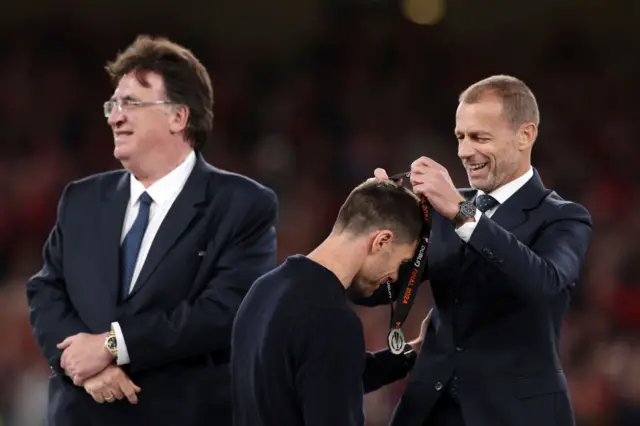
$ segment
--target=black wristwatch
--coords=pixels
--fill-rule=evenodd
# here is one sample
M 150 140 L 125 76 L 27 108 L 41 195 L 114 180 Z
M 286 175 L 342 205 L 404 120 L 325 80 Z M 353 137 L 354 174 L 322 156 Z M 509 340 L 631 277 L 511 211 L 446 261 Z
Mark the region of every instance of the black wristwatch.
M 454 218 L 453 221 L 458 224 L 463 223 L 469 220 L 474 218 L 476 213 L 477 207 L 472 201 L 464 200 L 459 203 L 459 208 L 458 212 Z

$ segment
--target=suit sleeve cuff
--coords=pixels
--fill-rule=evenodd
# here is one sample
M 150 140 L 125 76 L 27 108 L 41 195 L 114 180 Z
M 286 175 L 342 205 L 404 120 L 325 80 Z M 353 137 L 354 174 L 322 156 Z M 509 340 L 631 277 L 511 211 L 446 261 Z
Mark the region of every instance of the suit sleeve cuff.
M 111 325 L 113 328 L 116 338 L 117 346 L 118 351 L 117 364 L 120 365 L 128 364 L 130 361 L 125 340 L 120 326 L 118 322 L 113 322 Z
M 413 349 L 411 345 L 407 344 L 405 344 L 404 350 L 405 364 L 407 369 L 410 370 L 412 369 L 417 359 L 417 352 Z
M 479 222 L 482 216 L 482 212 L 476 209 L 475 217 L 475 221 L 468 222 L 455 229 L 455 231 L 461 239 L 465 242 L 469 242 L 478 222 Z

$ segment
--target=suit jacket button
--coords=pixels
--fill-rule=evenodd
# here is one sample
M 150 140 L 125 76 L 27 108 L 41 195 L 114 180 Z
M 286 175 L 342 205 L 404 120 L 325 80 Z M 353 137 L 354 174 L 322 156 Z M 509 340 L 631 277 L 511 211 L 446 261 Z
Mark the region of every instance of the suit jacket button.
M 461 346 L 457 346 L 456 349 L 457 352 L 461 352 L 463 351 L 463 347 Z
M 441 390 L 443 386 L 441 382 L 439 382 L 435 385 L 435 389 L 438 391 L 440 391 Z

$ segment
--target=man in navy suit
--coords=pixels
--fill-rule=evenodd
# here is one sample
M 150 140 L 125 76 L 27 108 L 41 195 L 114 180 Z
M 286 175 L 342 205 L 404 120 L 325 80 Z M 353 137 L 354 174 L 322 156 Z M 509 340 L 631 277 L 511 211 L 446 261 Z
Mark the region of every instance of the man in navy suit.
M 428 250 L 428 273 L 435 305 L 420 354 L 392 420 L 392 426 L 553 426 L 569 426 L 575 423 L 558 347 L 562 323 L 568 307 L 571 292 L 579 275 L 591 235 L 591 218 L 586 209 L 545 188 L 538 173 L 531 165 L 531 153 L 537 134 L 539 114 L 535 96 L 523 82 L 510 76 L 492 76 L 471 86 L 461 94 L 457 111 L 455 134 L 458 140 L 458 154 L 467 172 L 472 189 L 458 191 L 454 186 L 446 169 L 432 159 L 423 157 L 412 163 L 410 177 L 414 192 L 426 196 L 435 210 Z M 377 179 L 389 179 L 384 169 L 376 169 Z
M 33 333 L 52 370 L 49 388 L 49 426 L 150 425 L 231 425 L 229 356 L 232 322 L 241 301 L 255 279 L 276 266 L 276 237 L 277 199 L 273 191 L 244 176 L 223 171 L 206 163 L 199 151 L 211 134 L 213 94 L 210 79 L 204 67 L 190 51 L 166 39 L 141 36 L 106 67 L 116 87 L 112 98 L 104 104 L 104 112 L 114 136 L 114 155 L 125 169 L 96 175 L 68 184 L 61 197 L 56 223 L 45 245 L 43 268 L 28 281 L 27 292 Z

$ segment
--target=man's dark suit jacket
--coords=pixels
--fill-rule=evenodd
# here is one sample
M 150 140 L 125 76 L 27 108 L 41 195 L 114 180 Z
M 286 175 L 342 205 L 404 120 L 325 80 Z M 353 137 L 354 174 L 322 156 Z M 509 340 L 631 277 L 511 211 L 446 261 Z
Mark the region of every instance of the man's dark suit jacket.
M 449 381 L 456 375 L 456 390 L 462 409 L 466 426 L 568 426 L 573 424 L 573 415 L 565 378 L 559 358 L 558 343 L 563 320 L 569 303 L 571 291 L 578 277 L 591 234 L 591 217 L 584 207 L 562 199 L 559 195 L 545 189 L 536 170 L 534 176 L 489 218 L 483 215 L 467 244 L 456 234 L 454 224 L 435 213 L 428 251 L 428 273 L 435 305 L 422 348 L 391 422 L 391 426 L 422 426 Z M 477 194 L 475 190 L 461 190 L 464 196 L 470 200 Z
M 70 184 L 65 188 L 59 205 L 57 221 L 44 247 L 44 266 L 28 283 L 27 291 L 33 333 L 52 370 L 49 388 L 49 426 L 139 425 L 229 425 L 231 421 L 229 362 L 230 337 L 234 316 L 244 296 L 255 279 L 276 266 L 276 239 L 277 199 L 273 191 L 243 176 L 220 170 L 207 164 L 199 154 L 194 169 L 161 225 L 133 291 L 119 304 L 119 246 L 125 211 L 129 198 L 129 174 L 123 170 L 96 175 Z M 65 338 L 81 332 L 97 334 L 107 332 L 112 321 L 119 321 L 132 362 L 122 368 L 141 389 L 138 405 L 132 405 L 125 400 L 98 404 L 80 387 L 74 386 L 60 367 L 61 352 L 55 346 Z

